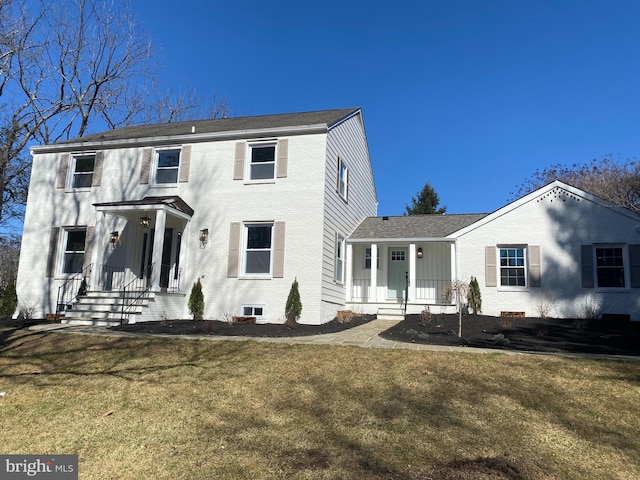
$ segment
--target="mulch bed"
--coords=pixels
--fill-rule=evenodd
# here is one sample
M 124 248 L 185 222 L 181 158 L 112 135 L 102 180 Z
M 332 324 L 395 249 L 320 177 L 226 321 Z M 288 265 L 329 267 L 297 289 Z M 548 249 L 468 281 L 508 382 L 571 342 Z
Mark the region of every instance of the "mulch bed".
M 406 342 L 452 346 L 465 346 L 509 350 L 557 353 L 582 353 L 640 356 L 640 322 L 604 320 L 520 318 L 506 318 L 477 315 L 463 315 L 462 320 L 462 338 L 457 337 L 459 323 L 458 315 L 433 315 L 429 322 L 422 321 L 420 315 L 408 315 L 406 320 L 383 332 L 380 336 L 387 339 Z
M 340 323 L 335 319 L 322 325 L 308 325 L 298 324 L 293 327 L 288 327 L 282 324 L 231 324 L 226 322 L 213 320 L 196 321 L 192 320 L 167 320 L 155 322 L 142 322 L 133 324 L 110 327 L 112 330 L 119 331 L 160 334 L 233 336 L 271 338 L 306 336 L 333 333 L 356 327 L 375 319 L 373 314 L 354 318 L 348 323 Z

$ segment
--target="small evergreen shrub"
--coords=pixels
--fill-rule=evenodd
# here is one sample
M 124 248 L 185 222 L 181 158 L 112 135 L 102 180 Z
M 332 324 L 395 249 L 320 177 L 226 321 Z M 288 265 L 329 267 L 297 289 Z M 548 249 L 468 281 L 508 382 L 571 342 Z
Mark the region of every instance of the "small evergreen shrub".
M 8 319 L 12 317 L 16 309 L 18 301 L 17 298 L 15 282 L 10 281 L 6 286 L 2 295 L 0 303 L 0 317 Z
M 474 315 L 481 313 L 481 306 L 482 304 L 480 288 L 478 282 L 476 278 L 472 276 L 469 285 L 467 296 L 467 300 L 469 307 L 472 311 Z
M 286 302 L 285 308 L 286 326 L 292 326 L 296 324 L 301 315 L 302 310 L 302 306 L 301 299 L 299 291 L 299 285 L 296 277 L 293 282 Z
M 193 286 L 189 299 L 189 303 L 188 304 L 190 313 L 192 314 L 194 320 L 202 320 L 203 316 L 205 303 L 203 294 L 202 290 L 202 286 L 199 277 L 197 281 Z

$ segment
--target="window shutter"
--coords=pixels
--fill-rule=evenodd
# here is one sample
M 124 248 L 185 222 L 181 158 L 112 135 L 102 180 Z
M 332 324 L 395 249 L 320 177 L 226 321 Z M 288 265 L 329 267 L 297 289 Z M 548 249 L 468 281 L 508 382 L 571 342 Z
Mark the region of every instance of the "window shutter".
M 95 226 L 88 226 L 86 231 L 85 244 L 85 251 L 83 265 L 83 270 L 88 267 L 91 263 L 93 246 L 94 242 Z
M 629 251 L 630 271 L 630 284 L 631 288 L 640 288 L 640 245 L 636 244 L 630 244 L 628 247 Z
M 581 266 L 582 288 L 594 288 L 594 279 L 593 250 L 591 245 L 581 245 Z
M 497 271 L 496 250 L 496 246 L 485 246 L 485 285 L 488 287 L 497 287 Z
M 92 187 L 96 187 L 101 185 L 101 180 L 103 169 L 104 151 L 98 151 L 95 155 L 94 164 L 94 168 L 92 180 Z
M 179 178 L 179 182 L 184 183 L 189 181 L 189 174 L 191 155 L 191 145 L 183 145 L 181 151 L 180 155 Z
M 50 233 L 50 238 L 46 272 L 46 277 L 54 277 L 55 275 L 57 255 L 58 253 L 58 246 L 60 231 L 60 227 L 52 227 Z
M 228 278 L 238 278 L 238 264 L 240 248 L 241 227 L 241 223 L 235 222 L 230 225 L 229 247 L 228 256 Z
M 67 175 L 70 157 L 70 154 L 66 153 L 60 154 L 59 167 L 57 177 L 57 182 L 56 187 L 61 189 L 66 187 L 67 179 Z
M 277 148 L 278 152 L 277 165 L 277 178 L 283 178 L 287 177 L 288 165 L 288 139 L 279 139 Z
M 541 265 L 540 250 L 540 246 L 536 245 L 528 245 L 529 261 L 529 287 L 541 287 Z
M 232 179 L 237 180 L 242 180 L 244 177 L 245 164 L 246 146 L 246 142 L 237 142 L 235 146 L 234 178 Z
M 273 278 L 284 278 L 284 259 L 285 237 L 285 222 L 274 222 L 274 247 L 273 270 Z
M 140 184 L 149 184 L 150 176 L 150 171 L 152 155 L 153 150 L 150 148 L 144 148 L 142 154 L 141 169 Z

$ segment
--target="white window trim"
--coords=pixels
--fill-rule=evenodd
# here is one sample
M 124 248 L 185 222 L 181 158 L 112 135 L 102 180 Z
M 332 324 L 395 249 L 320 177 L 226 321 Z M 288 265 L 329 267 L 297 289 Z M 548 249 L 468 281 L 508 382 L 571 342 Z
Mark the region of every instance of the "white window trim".
M 86 253 L 87 245 L 87 237 L 86 239 L 87 231 L 87 227 L 62 227 L 62 241 L 59 248 L 58 264 L 57 267 L 56 272 L 58 272 L 56 276 L 63 278 L 71 277 L 78 274 L 78 273 L 82 272 L 82 267 L 80 272 L 64 272 L 65 263 L 65 259 L 67 251 L 68 236 L 70 232 L 83 231 L 85 232 L 85 239 L 84 250 L 82 250 L 83 258 Z M 76 252 L 79 253 L 80 251 Z
M 278 164 L 277 166 L 278 156 L 278 144 L 277 140 L 268 140 L 270 141 L 254 142 L 247 142 L 247 149 L 245 157 L 246 159 L 245 163 L 244 182 L 246 184 L 269 184 L 276 183 L 277 172 Z M 273 178 L 259 179 L 251 179 L 252 153 L 253 148 L 259 148 L 262 147 L 274 147 L 273 174 Z
M 240 315 L 242 316 L 246 316 L 256 317 L 256 322 L 264 322 L 266 318 L 265 312 L 266 308 L 264 304 L 255 304 L 252 303 L 248 304 L 241 304 Z M 245 308 L 251 308 L 253 312 L 257 308 L 262 308 L 262 315 L 255 315 L 254 313 L 247 315 L 244 312 Z
M 626 292 L 631 290 L 631 282 L 630 263 L 628 245 L 619 243 L 611 244 L 592 244 L 593 267 L 594 283 L 594 291 L 601 292 Z M 622 252 L 624 276 L 625 287 L 602 287 L 598 285 L 598 271 L 596 249 L 599 248 L 620 248 Z
M 364 249 L 363 268 L 364 270 L 368 270 L 372 268 L 371 267 L 366 265 L 368 258 L 370 261 L 370 265 L 371 265 L 371 247 L 365 247 Z M 378 271 L 381 267 L 380 266 L 380 248 L 378 248 L 377 251 L 377 267 Z
M 528 244 L 501 244 L 496 247 L 496 257 L 497 279 L 497 287 L 498 291 L 528 291 L 530 287 L 529 284 L 529 264 L 528 266 L 529 259 Z M 524 267 L 514 267 L 517 268 L 524 268 L 524 274 L 525 286 L 510 286 L 501 284 L 501 279 L 500 250 L 503 249 L 523 249 L 524 261 Z
M 181 146 L 174 146 L 170 147 L 166 147 L 158 148 L 154 149 L 152 167 L 152 175 L 151 186 L 155 187 L 164 188 L 174 188 L 178 185 L 180 176 L 180 168 L 182 160 L 182 150 Z M 166 152 L 168 151 L 177 151 L 179 156 L 178 166 L 176 168 L 176 179 L 175 183 L 157 183 L 157 175 L 159 167 L 159 157 L 161 152 Z
M 349 168 L 341 157 L 338 157 L 338 176 L 336 186 L 336 190 L 339 196 L 346 202 L 348 201 L 349 179 Z M 344 184 L 344 190 L 342 193 L 341 188 Z M 344 170 L 344 179 L 343 181 L 342 174 Z
M 273 274 L 274 249 L 275 221 L 261 221 L 259 222 L 244 222 L 242 226 L 243 227 L 242 254 L 242 268 L 240 278 L 249 279 L 271 279 Z M 270 254 L 269 262 L 269 273 L 246 273 L 247 252 L 248 238 L 248 228 L 253 226 L 271 226 L 271 245 L 269 250 Z
M 334 282 L 341 285 L 345 285 L 346 250 L 346 237 L 342 234 L 340 232 L 336 232 L 335 240 L 334 271 Z M 337 255 L 341 251 L 341 256 Z M 338 278 L 338 273 L 340 273 L 340 278 Z
M 89 157 L 94 157 L 94 168 L 91 173 L 92 177 L 92 184 L 93 182 L 93 175 L 95 174 L 95 170 L 96 152 L 92 151 L 87 152 L 71 153 L 70 158 L 66 183 L 66 189 L 71 190 L 75 192 L 82 191 L 88 191 L 92 189 L 91 185 L 87 187 L 73 187 L 76 171 L 76 162 L 78 158 Z

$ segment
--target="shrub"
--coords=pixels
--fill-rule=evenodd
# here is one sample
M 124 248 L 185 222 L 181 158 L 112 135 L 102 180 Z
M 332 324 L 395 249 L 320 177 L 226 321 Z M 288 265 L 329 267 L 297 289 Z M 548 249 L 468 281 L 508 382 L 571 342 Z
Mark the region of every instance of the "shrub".
M 190 313 L 193 315 L 194 320 L 202 320 L 203 316 L 205 303 L 203 294 L 202 290 L 202 286 L 199 277 L 197 281 L 193 286 L 189 299 L 189 303 L 188 304 Z
M 285 306 L 286 326 L 292 326 L 297 324 L 297 321 L 300 317 L 302 310 L 302 305 L 299 290 L 299 285 L 296 277 L 290 289 L 290 291 Z
M 425 308 L 420 314 L 420 322 L 419 322 L 421 326 L 426 326 L 430 324 L 433 319 L 432 313 L 431 312 L 429 306 L 425 306 Z
M 0 303 L 0 318 L 11 318 L 15 311 L 18 303 L 15 284 L 12 280 L 6 286 L 2 295 Z
M 337 312 L 336 317 L 337 322 L 343 324 L 349 323 L 356 317 L 356 313 L 350 310 L 343 310 Z
M 539 318 L 545 319 L 550 317 L 555 307 L 555 302 L 554 297 L 550 294 L 542 294 L 537 297 L 536 306 L 536 310 Z
M 590 296 L 585 299 L 585 300 L 581 308 L 580 318 L 586 320 L 595 320 L 599 318 L 601 313 L 603 303 L 601 298 L 597 298 Z
M 476 278 L 472 276 L 470 281 L 468 290 L 467 295 L 467 301 L 469 306 L 473 312 L 474 316 L 481 312 L 481 306 L 482 304 L 480 288 L 478 282 Z

